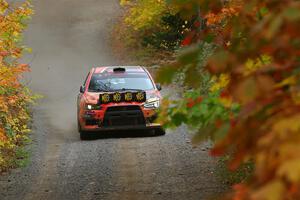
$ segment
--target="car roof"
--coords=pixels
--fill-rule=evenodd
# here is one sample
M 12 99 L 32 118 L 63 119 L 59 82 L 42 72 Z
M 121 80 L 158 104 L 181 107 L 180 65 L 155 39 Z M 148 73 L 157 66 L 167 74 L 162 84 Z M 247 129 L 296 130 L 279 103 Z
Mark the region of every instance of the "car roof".
M 113 73 L 114 71 L 114 69 L 119 68 L 124 68 L 126 70 L 127 74 L 128 72 L 133 73 L 147 73 L 144 67 L 138 66 L 105 66 L 101 67 L 96 67 L 94 71 L 94 73 L 105 73 L 103 72 Z

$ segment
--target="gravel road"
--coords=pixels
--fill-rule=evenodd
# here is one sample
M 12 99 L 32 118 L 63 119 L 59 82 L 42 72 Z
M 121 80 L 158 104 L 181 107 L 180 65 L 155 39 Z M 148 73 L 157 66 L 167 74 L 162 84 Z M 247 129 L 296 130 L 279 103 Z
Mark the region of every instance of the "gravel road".
M 28 166 L 0 177 L 0 200 L 6 200 L 23 199 L 27 200 L 94 199 L 124 199 L 128 200 L 143 199 L 206 199 L 210 196 L 218 194 L 224 189 L 217 180 L 214 171 L 216 161 L 209 157 L 207 151 L 210 145 L 204 144 L 197 148 L 192 148 L 185 128 L 182 127 L 175 131 L 168 131 L 165 136 L 157 137 L 152 137 L 141 132 L 130 133 L 122 132 L 99 137 L 89 141 L 80 141 L 76 128 L 76 97 L 80 85 L 91 66 L 127 64 L 118 62 L 111 53 L 109 41 L 111 29 L 120 10 L 117 0 L 35 0 L 34 4 L 36 13 L 26 34 L 25 41 L 28 46 L 32 47 L 33 53 L 25 58 L 25 62 L 30 62 L 33 71 L 25 76 L 25 80 L 35 92 L 45 96 L 34 109 L 33 118 L 33 144 L 29 149 L 31 153 L 31 158 Z

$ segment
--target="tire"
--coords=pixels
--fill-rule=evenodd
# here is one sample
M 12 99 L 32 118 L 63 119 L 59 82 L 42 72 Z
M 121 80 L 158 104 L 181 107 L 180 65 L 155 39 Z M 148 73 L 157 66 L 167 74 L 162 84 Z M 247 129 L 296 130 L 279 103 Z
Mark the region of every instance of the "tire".
M 81 131 L 81 127 L 79 121 L 78 122 L 78 131 L 80 135 L 80 139 L 83 140 L 88 140 L 89 138 L 87 132 L 86 132 L 82 130 Z
M 79 122 L 79 120 L 77 124 L 78 124 L 77 128 L 78 126 L 78 130 L 79 134 L 81 131 L 81 127 Z
M 158 128 L 160 129 L 155 129 L 155 135 L 160 136 L 162 136 L 166 134 L 165 130 L 162 128 Z
M 88 136 L 87 132 L 83 131 L 78 132 L 80 133 L 80 139 L 83 140 L 88 140 L 89 138 L 89 134 Z

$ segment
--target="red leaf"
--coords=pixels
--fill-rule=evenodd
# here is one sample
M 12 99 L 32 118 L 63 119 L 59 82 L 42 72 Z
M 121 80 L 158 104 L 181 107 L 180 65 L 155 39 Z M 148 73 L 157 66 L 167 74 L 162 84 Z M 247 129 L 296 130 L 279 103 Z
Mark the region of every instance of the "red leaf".
M 293 184 L 289 187 L 288 192 L 293 195 L 297 193 L 298 192 L 298 188 L 297 184 Z
M 4 57 L 9 55 L 9 52 L 7 51 L 1 51 L 0 54 L 0 56 Z
M 241 150 L 239 150 L 239 152 L 232 158 L 234 159 L 230 161 L 229 166 L 229 170 L 234 171 L 238 169 L 238 168 L 241 164 L 244 158 L 245 154 L 245 152 Z
M 237 122 L 237 120 L 235 119 L 231 119 L 230 122 L 231 127 L 234 128 L 236 126 Z
M 218 128 L 220 128 L 222 126 L 223 122 L 222 120 L 216 120 L 215 122 L 215 126 Z
M 274 80 L 277 81 L 277 82 L 282 80 L 282 73 L 278 72 L 276 72 L 273 76 Z
M 203 100 L 204 99 L 200 96 L 196 99 L 196 103 L 201 103 Z
M 233 200 L 242 200 L 246 198 L 247 196 L 247 190 L 248 190 L 246 186 L 246 185 L 239 183 L 241 184 L 236 184 L 232 186 L 234 191 L 235 191 L 235 194 Z
M 194 25 L 196 28 L 200 27 L 201 23 L 198 21 L 197 20 L 194 24 Z
M 190 108 L 195 107 L 193 106 L 197 103 L 192 99 L 190 99 L 192 98 L 188 99 L 187 107 Z
M 191 44 L 192 40 L 192 36 L 190 35 L 186 37 L 182 42 L 182 46 L 187 46 Z
M 210 155 L 215 157 L 220 156 L 222 156 L 225 152 L 224 148 L 218 147 L 214 147 L 214 148 L 210 150 Z
M 19 67 L 22 68 L 28 68 L 30 66 L 27 64 L 19 64 Z
M 229 95 L 228 91 L 225 91 L 225 90 L 221 92 L 220 95 L 221 98 L 229 98 L 230 95 Z

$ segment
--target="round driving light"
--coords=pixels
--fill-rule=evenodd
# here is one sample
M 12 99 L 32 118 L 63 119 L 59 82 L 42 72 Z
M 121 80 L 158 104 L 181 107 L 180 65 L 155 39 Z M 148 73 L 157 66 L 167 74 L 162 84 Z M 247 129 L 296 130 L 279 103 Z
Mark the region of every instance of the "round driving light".
M 110 99 L 110 95 L 108 94 L 103 94 L 101 97 L 101 102 L 104 103 L 109 103 Z
M 125 100 L 125 101 L 129 102 L 133 100 L 133 96 L 131 92 L 127 92 L 127 94 L 126 92 L 124 96 Z
M 121 94 L 119 93 L 115 93 L 113 96 L 114 103 L 115 102 L 120 102 L 121 100 Z
M 136 95 L 136 99 L 139 101 L 143 101 L 145 98 L 145 94 L 142 92 L 138 92 Z

